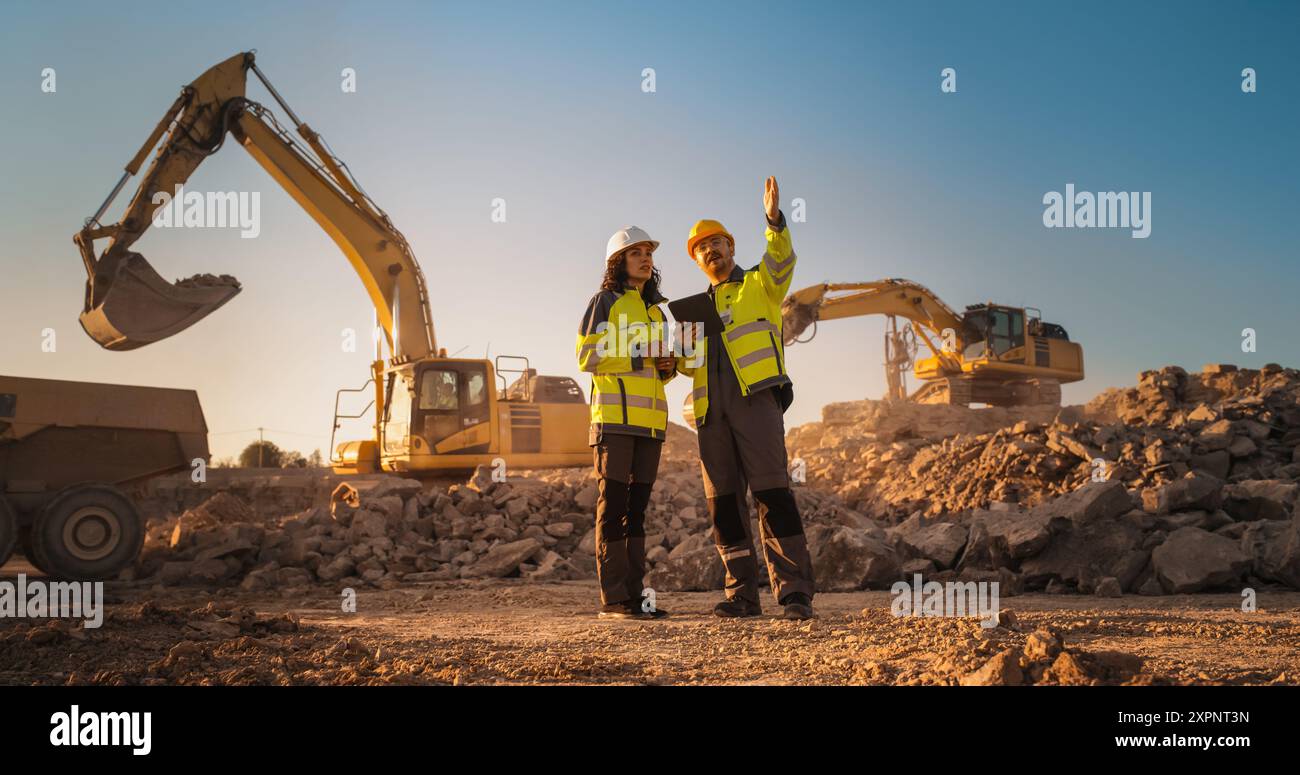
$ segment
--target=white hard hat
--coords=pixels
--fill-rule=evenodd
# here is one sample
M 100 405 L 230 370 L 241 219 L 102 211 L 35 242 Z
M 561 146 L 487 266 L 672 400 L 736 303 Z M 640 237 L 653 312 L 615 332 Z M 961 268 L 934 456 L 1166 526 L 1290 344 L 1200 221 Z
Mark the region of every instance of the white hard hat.
M 606 255 L 607 262 L 619 252 L 633 245 L 640 243 L 649 243 L 654 250 L 660 245 L 659 241 L 654 240 L 642 229 L 636 226 L 625 226 L 613 234 L 607 242 Z

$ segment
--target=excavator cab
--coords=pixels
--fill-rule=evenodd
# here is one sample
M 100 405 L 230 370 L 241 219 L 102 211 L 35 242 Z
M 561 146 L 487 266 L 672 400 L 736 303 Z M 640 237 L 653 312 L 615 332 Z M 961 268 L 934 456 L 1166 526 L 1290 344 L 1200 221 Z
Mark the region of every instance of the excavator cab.
M 491 410 L 486 362 L 455 359 L 431 359 L 423 362 L 391 368 L 384 374 L 381 425 L 384 455 L 390 457 L 484 454 L 491 450 Z
M 968 306 L 963 319 L 965 348 L 963 355 L 967 360 L 985 356 L 998 360 L 1007 353 L 1025 346 L 1026 322 L 1024 309 L 989 304 Z
M 997 306 L 989 306 L 988 313 L 990 318 L 989 339 L 991 351 L 999 358 L 1010 351 L 1025 347 L 1025 337 L 1024 311 L 1020 309 Z

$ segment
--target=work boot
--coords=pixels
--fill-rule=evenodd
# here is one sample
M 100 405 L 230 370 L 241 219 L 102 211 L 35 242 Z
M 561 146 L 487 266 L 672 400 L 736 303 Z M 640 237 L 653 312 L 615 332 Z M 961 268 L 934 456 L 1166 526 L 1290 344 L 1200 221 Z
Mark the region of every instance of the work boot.
M 669 616 L 669 612 L 665 609 L 661 608 L 656 605 L 655 609 L 651 611 L 646 611 L 638 605 L 638 610 L 641 614 L 641 618 L 656 619 L 661 619 Z
M 644 614 L 636 601 L 622 601 L 622 602 L 607 604 L 602 606 L 598 613 L 598 618 L 621 619 L 630 619 L 649 618 L 648 615 Z
M 641 614 L 642 618 L 657 619 L 664 618 L 668 616 L 667 610 L 660 608 L 656 602 L 653 610 L 646 610 L 647 602 L 654 598 L 650 595 L 643 595 L 644 591 L 638 582 L 637 590 L 631 597 L 631 605 L 637 609 Z
M 791 593 L 782 602 L 784 607 L 783 618 L 790 620 L 805 620 L 817 618 L 817 614 L 811 604 L 811 600 L 808 596 L 801 593 Z
M 748 618 L 762 615 L 762 609 L 759 603 L 749 601 L 742 597 L 737 596 L 718 603 L 713 610 L 714 615 L 723 618 Z

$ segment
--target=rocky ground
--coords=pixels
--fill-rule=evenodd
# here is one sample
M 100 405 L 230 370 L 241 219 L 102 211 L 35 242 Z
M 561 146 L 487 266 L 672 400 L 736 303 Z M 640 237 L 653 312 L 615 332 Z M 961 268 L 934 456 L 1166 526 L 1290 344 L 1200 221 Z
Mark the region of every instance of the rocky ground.
M 1255 612 L 1242 613 L 1237 595 L 1167 596 L 1116 601 L 1084 596 L 1031 594 L 1004 601 L 1000 626 L 986 630 L 974 619 L 893 617 L 888 592 L 831 593 L 818 596 L 819 620 L 792 623 L 775 617 L 776 605 L 765 599 L 766 617 L 728 622 L 709 615 L 717 593 L 669 593 L 658 600 L 673 616 L 655 622 L 598 620 L 591 614 L 597 593 L 594 582 L 531 582 L 512 580 L 425 582 L 388 590 L 361 590 L 356 613 L 342 613 L 336 589 L 316 586 L 277 593 L 113 585 L 107 620 L 97 631 L 10 620 L 0 624 L 0 684 L 600 684 L 1155 684 L 1170 683 L 1293 684 L 1300 682 L 1300 592 L 1264 593 Z
M 864 401 L 827 406 L 820 421 L 789 430 L 787 444 L 820 592 L 824 618 L 811 626 L 777 621 L 719 623 L 706 616 L 724 575 L 711 539 L 692 432 L 672 425 L 647 518 L 648 584 L 686 616 L 614 629 L 592 620 L 596 483 L 590 470 L 514 471 L 499 482 L 484 468 L 467 480 L 421 481 L 384 476 L 344 478 L 312 471 L 267 475 L 214 470 L 207 483 L 158 479 L 136 496 L 151 523 L 140 560 L 115 583 L 115 619 L 102 632 L 9 628 L 0 665 L 24 665 L 0 680 L 140 682 L 603 681 L 729 682 L 747 680 L 725 655 L 771 681 L 942 682 L 1194 681 L 1297 682 L 1296 649 L 1300 570 L 1300 371 L 1271 366 L 1256 371 L 1215 364 L 1193 374 L 1175 366 L 1141 374 L 1134 388 L 1107 391 L 1083 408 L 981 409 Z M 1019 625 L 986 632 L 969 620 L 894 620 L 880 600 L 894 582 L 920 574 L 928 582 L 998 582 L 1004 606 L 1025 613 Z M 346 587 L 372 602 L 358 614 L 329 613 L 333 596 Z M 89 659 L 59 661 L 60 648 L 24 655 L 47 644 L 68 645 Z M 1254 596 L 1261 610 L 1243 613 L 1242 600 Z M 630 630 L 641 654 L 626 652 Z

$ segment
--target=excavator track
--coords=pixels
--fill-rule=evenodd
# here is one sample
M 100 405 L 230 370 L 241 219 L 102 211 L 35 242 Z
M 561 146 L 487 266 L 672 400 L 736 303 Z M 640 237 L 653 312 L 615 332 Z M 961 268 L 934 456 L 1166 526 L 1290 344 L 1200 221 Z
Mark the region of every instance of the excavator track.
M 947 377 L 929 381 L 912 393 L 908 400 L 918 403 L 968 406 L 974 403 L 1008 407 L 1017 406 L 1061 406 L 1061 390 L 1058 380 L 1042 379 L 1000 383 L 979 381 L 968 378 Z

